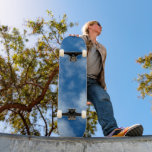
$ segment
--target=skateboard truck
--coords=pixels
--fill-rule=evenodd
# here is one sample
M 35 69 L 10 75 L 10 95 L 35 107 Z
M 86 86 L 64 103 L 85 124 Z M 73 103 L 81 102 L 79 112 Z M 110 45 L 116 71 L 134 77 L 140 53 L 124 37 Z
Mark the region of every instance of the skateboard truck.
M 77 61 L 77 55 L 79 54 L 72 53 L 70 56 L 70 61 L 75 62 Z
M 77 113 L 75 109 L 68 109 L 68 112 L 66 113 L 61 114 L 64 116 L 68 116 L 68 120 L 76 120 L 76 116 L 81 116 L 81 113 Z
M 70 56 L 70 61 L 72 62 L 76 62 L 77 60 L 77 56 L 83 53 L 79 52 L 76 52 L 78 53 L 72 52 L 66 52 L 64 53 Z
M 64 52 L 64 51 L 62 48 L 59 53 L 60 56 L 63 57 L 64 57 L 64 54 L 66 54 L 70 56 L 70 61 L 75 62 L 77 61 L 77 56 L 82 54 L 83 57 L 86 57 L 87 55 L 87 51 L 86 50 L 82 50 L 82 52 Z
M 67 116 L 68 118 L 68 120 L 76 120 L 76 117 L 79 116 L 81 116 L 84 120 L 86 117 L 86 111 L 83 110 L 81 113 L 77 113 L 76 110 L 77 109 L 68 109 L 68 112 L 64 113 L 63 114 L 61 110 L 58 110 L 57 115 L 58 118 L 62 118 L 62 116 Z

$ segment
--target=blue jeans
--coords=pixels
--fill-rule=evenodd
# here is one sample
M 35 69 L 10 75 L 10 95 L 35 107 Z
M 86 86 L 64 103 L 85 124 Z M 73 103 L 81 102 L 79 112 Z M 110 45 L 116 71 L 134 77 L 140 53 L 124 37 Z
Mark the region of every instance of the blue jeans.
M 97 113 L 99 124 L 101 125 L 103 132 L 104 136 L 106 136 L 116 128 L 118 128 L 117 123 L 114 117 L 112 104 L 110 100 L 110 97 L 106 91 L 106 90 L 103 89 L 97 81 L 97 80 L 89 78 L 87 78 L 87 97 L 89 101 L 91 101 L 95 108 Z

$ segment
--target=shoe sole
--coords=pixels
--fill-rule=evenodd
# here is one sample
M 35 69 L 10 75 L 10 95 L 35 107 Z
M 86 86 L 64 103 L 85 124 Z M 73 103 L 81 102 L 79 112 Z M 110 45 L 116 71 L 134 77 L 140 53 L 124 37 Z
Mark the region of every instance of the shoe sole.
M 131 126 L 126 133 L 125 136 L 142 136 L 143 132 L 143 126 L 139 124 L 133 126 Z

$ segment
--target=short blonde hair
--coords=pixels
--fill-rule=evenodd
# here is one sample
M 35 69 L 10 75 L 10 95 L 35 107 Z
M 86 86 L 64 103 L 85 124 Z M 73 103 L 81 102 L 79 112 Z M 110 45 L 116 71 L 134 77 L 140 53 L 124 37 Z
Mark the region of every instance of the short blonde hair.
M 100 22 L 96 21 L 90 21 L 86 23 L 85 23 L 83 27 L 82 28 L 82 34 L 84 35 L 88 35 L 89 33 L 88 27 L 91 25 L 98 23 L 97 24 Z

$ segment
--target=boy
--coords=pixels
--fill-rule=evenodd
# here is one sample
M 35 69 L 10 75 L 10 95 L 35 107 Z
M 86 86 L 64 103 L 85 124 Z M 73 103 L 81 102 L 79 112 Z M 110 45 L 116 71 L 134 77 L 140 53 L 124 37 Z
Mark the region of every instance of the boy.
M 116 121 L 114 117 L 112 103 L 111 105 L 110 97 L 107 92 L 106 90 L 105 75 L 105 71 L 106 49 L 104 46 L 97 42 L 96 38 L 101 34 L 102 28 L 102 27 L 98 21 L 89 21 L 84 25 L 82 29 L 83 35 L 79 37 L 84 39 L 86 43 L 88 55 L 87 58 L 87 96 L 89 101 L 91 101 L 95 108 L 98 116 L 98 121 L 102 128 L 104 136 L 120 137 L 121 136 L 141 136 L 143 132 L 143 128 L 142 125 L 138 124 L 125 128 L 119 128 Z

